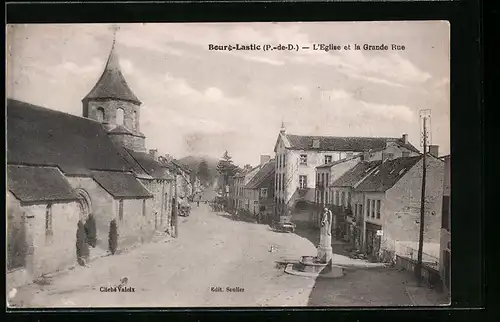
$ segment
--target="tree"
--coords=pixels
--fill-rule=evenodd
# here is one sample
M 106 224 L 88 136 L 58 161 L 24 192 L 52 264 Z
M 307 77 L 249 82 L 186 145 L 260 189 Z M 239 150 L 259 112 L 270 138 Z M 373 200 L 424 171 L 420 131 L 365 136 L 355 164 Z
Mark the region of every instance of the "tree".
M 96 247 L 97 240 L 96 231 L 96 223 L 93 215 L 91 214 L 90 214 L 84 226 L 88 244 L 93 247 Z
M 227 150 L 226 150 L 224 154 L 217 164 L 217 172 L 222 176 L 223 180 L 224 187 L 228 184 L 229 178 L 235 175 L 237 170 L 237 166 L 234 165 L 232 159 Z
M 206 185 L 209 183 L 210 179 L 210 175 L 208 165 L 206 161 L 204 160 L 203 160 L 199 163 L 198 170 L 198 176 L 202 185 Z
M 118 231 L 116 221 L 114 218 L 110 223 L 109 235 L 108 239 L 109 245 L 109 250 L 113 256 L 116 252 L 118 244 Z
M 87 236 L 85 232 L 85 227 L 82 221 L 80 220 L 77 227 L 76 244 L 77 260 L 80 265 L 84 266 L 87 260 L 88 260 L 89 252 Z

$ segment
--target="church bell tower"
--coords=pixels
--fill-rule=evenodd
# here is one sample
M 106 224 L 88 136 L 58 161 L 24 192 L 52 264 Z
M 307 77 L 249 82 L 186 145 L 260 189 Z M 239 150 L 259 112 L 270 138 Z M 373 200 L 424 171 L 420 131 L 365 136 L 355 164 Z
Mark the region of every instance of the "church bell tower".
M 99 79 L 93 88 L 82 100 L 83 108 L 83 116 L 102 123 L 111 139 L 117 144 L 125 147 L 131 150 L 145 152 L 145 136 L 140 131 L 140 113 L 141 101 L 137 98 L 128 85 L 122 73 L 116 48 L 116 31 L 119 29 L 115 27 L 114 30 L 112 47 L 103 72 Z

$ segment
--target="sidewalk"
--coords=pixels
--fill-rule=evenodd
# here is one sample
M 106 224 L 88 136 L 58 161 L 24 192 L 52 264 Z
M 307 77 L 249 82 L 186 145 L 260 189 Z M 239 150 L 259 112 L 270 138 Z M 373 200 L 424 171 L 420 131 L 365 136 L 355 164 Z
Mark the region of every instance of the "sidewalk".
M 446 298 L 446 294 L 441 293 L 433 289 L 431 289 L 425 286 L 413 286 L 405 288 L 405 290 L 413 305 L 418 306 L 435 306 L 439 305 L 440 306 L 445 305 L 445 306 L 450 304 Z

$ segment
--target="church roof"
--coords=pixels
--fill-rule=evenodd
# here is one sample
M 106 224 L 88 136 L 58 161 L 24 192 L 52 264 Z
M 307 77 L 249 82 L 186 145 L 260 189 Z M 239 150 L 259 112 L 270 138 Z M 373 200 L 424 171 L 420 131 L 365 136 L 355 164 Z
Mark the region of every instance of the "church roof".
M 103 72 L 96 84 L 89 93 L 85 96 L 84 100 L 95 99 L 113 99 L 129 101 L 139 105 L 141 104 L 140 100 L 137 98 L 128 85 L 122 73 L 118 56 L 115 49 L 115 44 L 113 41 L 113 45 Z
M 16 198 L 23 202 L 27 202 L 31 203 L 38 202 L 46 202 L 46 203 L 58 201 L 76 201 L 78 198 L 71 186 L 59 169 L 55 167 L 21 166 L 22 165 L 7 165 L 7 174 L 8 188 Z
M 173 177 L 167 173 L 167 168 L 157 161 L 147 153 L 133 151 L 129 149 L 123 148 L 133 159 L 136 164 L 144 171 L 153 178 L 158 179 L 173 180 Z
M 153 196 L 132 174 L 128 173 L 121 172 L 101 171 L 93 171 L 93 179 L 105 190 L 115 198 L 152 198 Z
M 11 99 L 7 99 L 7 164 L 17 164 L 51 166 L 58 166 L 65 175 L 91 176 L 90 170 L 125 171 L 131 171 L 130 167 L 122 157 L 118 149 L 112 142 L 101 124 L 92 120 Z

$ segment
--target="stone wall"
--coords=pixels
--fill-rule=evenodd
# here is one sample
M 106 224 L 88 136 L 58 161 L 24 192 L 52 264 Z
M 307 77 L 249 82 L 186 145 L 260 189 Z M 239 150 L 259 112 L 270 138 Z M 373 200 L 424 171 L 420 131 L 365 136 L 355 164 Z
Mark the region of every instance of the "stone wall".
M 393 249 L 395 241 L 415 242 L 419 240 L 420 220 L 421 188 L 422 182 L 422 160 L 421 160 L 409 171 L 390 189 L 386 193 L 386 198 L 383 204 L 383 221 L 384 237 L 387 241 L 387 247 Z M 427 160 L 427 165 L 426 188 L 424 230 L 424 243 L 440 243 L 441 215 L 443 188 L 444 165 L 443 162 L 430 156 Z
M 124 111 L 123 125 L 128 129 L 136 132 L 140 132 L 140 106 L 130 102 L 115 100 L 101 100 L 97 101 L 93 100 L 92 101 L 84 102 L 84 107 L 83 105 L 84 112 L 83 116 L 97 121 L 97 108 L 103 108 L 105 112 L 104 119 L 104 123 L 109 123 L 113 128 L 117 121 L 116 119 L 117 109 L 120 108 Z M 134 111 L 136 113 L 135 122 L 134 121 L 133 115 Z
M 26 253 L 25 268 L 27 273 L 31 278 L 35 278 L 43 274 L 60 270 L 72 265 L 76 265 L 76 233 L 80 210 L 77 202 L 64 202 L 51 204 L 52 223 L 52 235 L 46 235 L 46 215 L 48 204 L 23 205 L 16 199 L 12 196 L 8 196 L 9 207 L 13 208 L 13 215 L 25 225 L 25 239 L 27 251 Z M 25 217 L 21 220 L 19 217 Z
M 145 143 L 145 138 L 141 136 L 138 136 L 130 134 L 129 134 L 108 133 L 108 135 L 111 140 L 114 144 L 118 146 L 122 146 L 134 151 L 141 152 L 146 152 Z
M 116 218 L 117 214 L 117 207 L 115 210 L 114 199 L 112 196 L 91 178 L 85 177 L 67 177 L 67 180 L 74 189 L 81 189 L 87 192 L 90 197 L 90 212 L 94 215 L 96 226 L 97 247 L 107 250 L 108 248 L 108 238 L 110 221 Z

